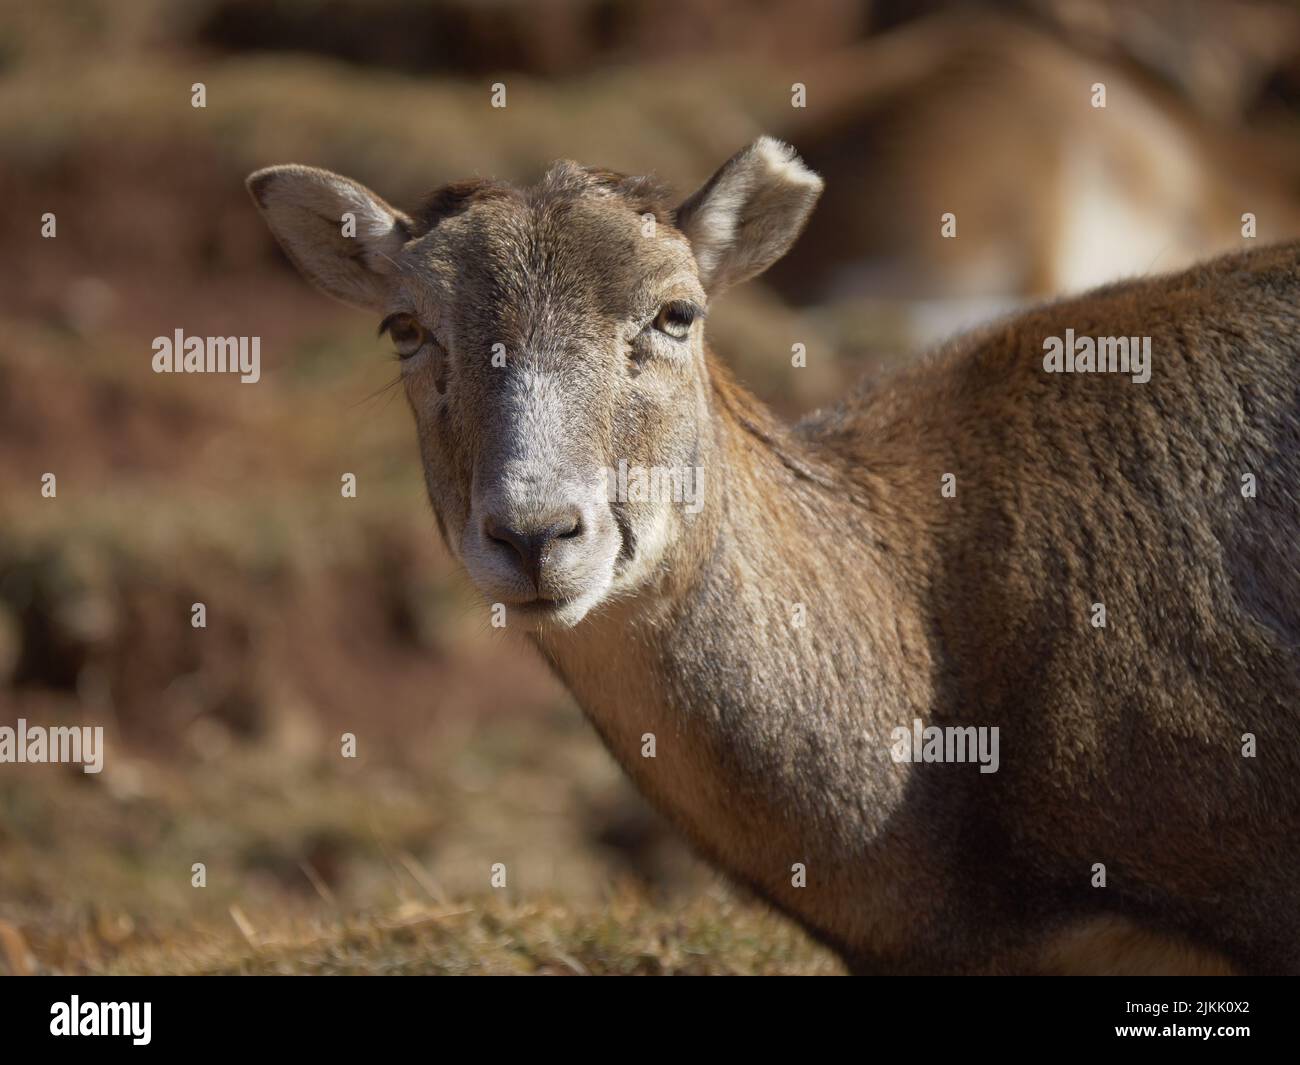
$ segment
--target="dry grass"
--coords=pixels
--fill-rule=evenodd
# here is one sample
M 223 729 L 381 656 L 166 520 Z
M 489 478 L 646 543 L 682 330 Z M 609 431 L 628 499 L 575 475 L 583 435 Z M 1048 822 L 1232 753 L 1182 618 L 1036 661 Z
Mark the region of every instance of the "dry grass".
M 839 972 L 836 961 L 785 920 L 727 888 L 669 848 L 664 888 L 650 890 L 593 848 L 585 832 L 591 812 L 628 801 L 604 754 L 554 721 L 516 726 L 506 744 L 480 735 L 420 769 L 378 765 L 340 766 L 336 760 L 226 746 L 168 769 L 150 760 L 112 761 L 98 779 L 31 766 L 0 781 L 0 848 L 6 855 L 0 878 L 0 971 L 95 974 L 395 974 L 399 973 L 806 974 Z M 507 888 L 488 889 L 489 866 L 500 859 L 510 872 Z M 191 869 L 197 859 L 205 863 L 207 886 L 193 887 Z
M 493 902 L 448 906 L 410 903 L 387 912 L 324 922 L 279 924 L 265 934 L 242 910 L 231 924 L 240 928 L 168 943 L 165 948 L 143 946 L 123 954 L 99 971 L 124 974 L 353 975 L 827 975 L 840 972 L 837 962 L 788 924 L 759 908 L 738 904 L 720 889 L 679 908 L 659 906 L 628 892 L 597 908 L 546 902 L 512 906 Z

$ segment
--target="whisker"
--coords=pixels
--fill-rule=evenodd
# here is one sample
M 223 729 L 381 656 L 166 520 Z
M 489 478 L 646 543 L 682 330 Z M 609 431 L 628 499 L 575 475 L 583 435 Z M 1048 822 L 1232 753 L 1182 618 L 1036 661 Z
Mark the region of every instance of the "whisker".
M 377 253 L 394 266 L 399 274 L 404 274 L 412 277 L 409 265 L 396 260 L 382 250 Z
M 350 408 L 355 409 L 386 395 L 390 402 L 395 394 L 394 390 L 396 386 L 400 384 L 402 379 L 400 373 L 386 384 L 368 395 L 352 403 Z

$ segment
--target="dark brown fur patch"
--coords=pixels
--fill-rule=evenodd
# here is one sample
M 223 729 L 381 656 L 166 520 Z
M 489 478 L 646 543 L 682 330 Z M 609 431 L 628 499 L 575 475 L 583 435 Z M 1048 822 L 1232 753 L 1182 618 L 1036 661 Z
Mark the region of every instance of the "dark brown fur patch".
M 610 170 L 583 166 L 569 161 L 560 161 L 551 166 L 536 185 L 523 189 L 493 179 L 475 178 L 451 182 L 429 193 L 413 214 L 415 225 L 413 235 L 422 235 L 443 221 L 463 212 L 475 203 L 494 198 L 525 198 L 532 203 L 580 197 L 593 191 L 601 191 L 622 198 L 630 209 L 638 215 L 653 215 L 658 225 L 671 225 L 674 212 L 674 196 L 671 188 L 651 175 L 627 175 Z
M 461 213 L 466 210 L 475 202 L 491 198 L 518 197 L 518 191 L 506 183 L 488 179 L 474 178 L 448 183 L 429 193 L 414 214 L 416 235 L 424 234 L 446 219 Z

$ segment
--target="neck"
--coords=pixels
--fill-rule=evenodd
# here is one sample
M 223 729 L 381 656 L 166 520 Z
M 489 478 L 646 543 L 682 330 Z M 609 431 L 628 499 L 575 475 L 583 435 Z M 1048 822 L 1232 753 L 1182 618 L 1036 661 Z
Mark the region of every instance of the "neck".
M 799 442 L 754 398 L 714 368 L 708 500 L 663 567 L 669 575 L 656 590 L 610 606 L 572 631 L 539 639 L 538 646 L 570 688 L 609 748 L 645 794 L 713 860 L 771 900 L 825 929 L 837 909 L 861 922 L 864 861 L 897 801 L 902 779 L 881 764 L 893 726 L 910 723 L 922 694 L 904 683 L 904 667 L 924 678 L 926 653 L 913 610 L 898 594 L 911 534 L 886 528 L 869 501 L 883 488 L 868 477 L 848 480 L 834 459 Z M 815 918 L 806 912 L 808 895 L 792 887 L 794 863 L 803 863 L 821 885 Z

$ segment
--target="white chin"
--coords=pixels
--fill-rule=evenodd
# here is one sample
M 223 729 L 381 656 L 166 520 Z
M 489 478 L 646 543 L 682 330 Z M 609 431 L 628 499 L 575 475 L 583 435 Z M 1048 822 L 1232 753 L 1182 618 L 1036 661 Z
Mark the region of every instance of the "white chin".
M 525 602 L 511 601 L 510 595 L 495 594 L 480 587 L 480 593 L 491 604 L 503 604 L 505 611 L 505 629 L 531 633 L 572 629 L 585 619 L 602 601 L 611 589 L 611 573 L 606 578 L 568 598 L 560 600 L 537 599 Z
M 544 601 L 506 606 L 506 628 L 527 632 L 542 632 L 559 629 L 570 629 L 579 624 L 600 599 L 599 593 L 557 603 Z

